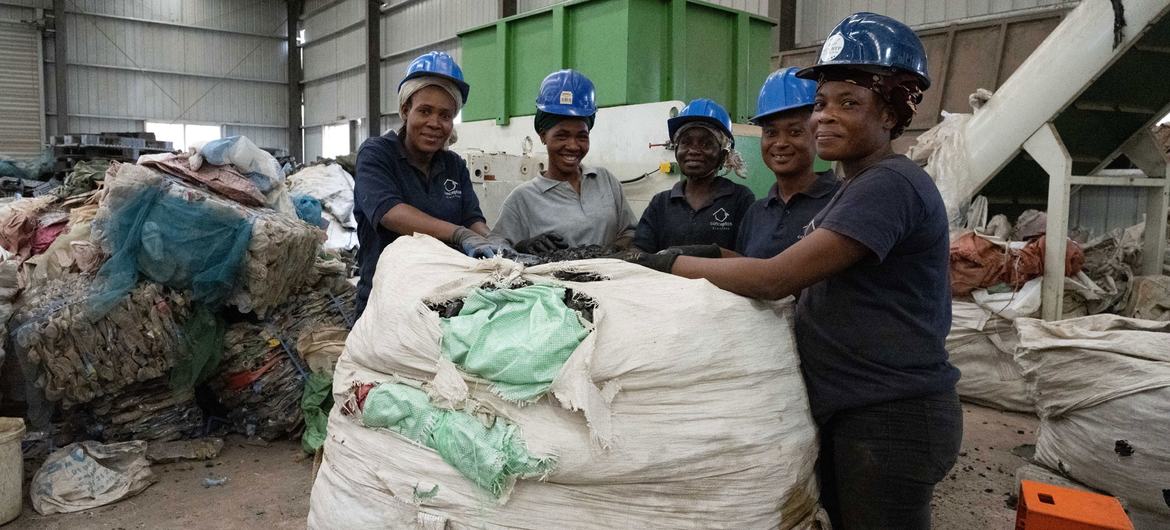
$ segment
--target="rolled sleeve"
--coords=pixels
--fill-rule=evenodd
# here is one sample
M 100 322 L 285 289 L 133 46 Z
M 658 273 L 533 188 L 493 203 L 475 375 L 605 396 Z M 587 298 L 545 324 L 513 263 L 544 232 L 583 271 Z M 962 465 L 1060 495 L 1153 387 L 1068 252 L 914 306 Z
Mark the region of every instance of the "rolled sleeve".
M 663 200 L 668 192 L 660 192 L 652 198 L 637 226 L 633 243 L 638 249 L 651 253 L 659 251 L 658 236 L 660 230 Z
M 885 260 L 892 248 L 909 233 L 923 214 L 924 206 L 914 187 L 904 176 L 894 171 L 881 168 L 861 175 L 844 190 L 837 202 L 826 214 L 819 226 L 855 240 L 870 250 L 879 263 Z
M 399 176 L 395 175 L 389 151 L 371 143 L 360 149 L 357 157 L 354 196 L 358 211 L 373 226 L 380 226 L 383 218 L 392 208 L 405 202 L 398 181 Z

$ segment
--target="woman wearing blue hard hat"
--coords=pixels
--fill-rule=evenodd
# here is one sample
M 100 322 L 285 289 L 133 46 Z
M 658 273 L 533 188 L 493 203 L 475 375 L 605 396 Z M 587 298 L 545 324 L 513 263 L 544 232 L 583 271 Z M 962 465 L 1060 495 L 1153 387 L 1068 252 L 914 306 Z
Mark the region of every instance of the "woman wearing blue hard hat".
M 667 129 L 680 171 L 685 178 L 670 189 L 656 194 L 651 200 L 637 226 L 634 245 L 643 252 L 657 252 L 673 246 L 690 245 L 715 245 L 724 249 L 734 249 L 737 236 L 742 228 L 741 220 L 755 198 L 749 188 L 718 175 L 725 167 L 742 176 L 744 171 L 743 160 L 735 150 L 730 117 L 726 110 L 710 99 L 696 99 L 688 104 L 674 117 L 667 120 Z
M 583 159 L 589 153 L 590 135 L 597 111 L 593 83 L 579 71 L 568 69 L 551 73 L 542 82 L 536 102 L 535 128 L 548 153 L 547 169 L 511 192 L 502 205 L 494 233 L 515 243 L 515 249 L 521 253 L 542 254 L 561 248 L 589 245 L 628 247 L 633 237 L 636 219 L 624 196 L 620 181 L 605 168 L 584 166 Z
M 759 93 L 756 116 L 750 121 L 761 128 L 761 154 L 766 166 L 772 171 L 776 179 L 767 196 L 754 203 L 745 214 L 735 249 L 742 256 L 757 258 L 771 258 L 796 243 L 803 235 L 803 229 L 829 201 L 839 187 L 839 180 L 831 170 L 815 174 L 813 167 L 816 154 L 810 120 L 816 92 L 816 82 L 796 77 L 797 68 L 785 68 L 772 73 L 765 81 Z
M 820 428 L 821 451 L 818 466 L 822 500 L 836 528 L 929 528 L 933 487 L 954 464 L 962 437 L 962 413 L 954 387 L 960 373 L 948 362 L 944 342 L 952 318 L 948 282 L 948 224 L 941 196 L 928 175 L 906 157 L 894 154 L 891 143 L 909 124 L 929 83 L 926 54 L 918 37 L 900 21 L 870 13 L 857 13 L 840 22 L 825 41 L 816 65 L 798 72 L 800 77 L 818 81 L 812 120 L 818 156 L 838 163 L 845 179 L 841 188 L 810 224 L 804 238 L 771 260 L 743 258 L 713 260 L 665 255 L 642 255 L 640 263 L 691 278 L 705 278 L 718 286 L 748 296 L 776 299 L 799 293 L 794 328 L 813 415 Z
M 365 140 L 357 153 L 354 197 L 360 246 L 358 252 L 359 280 L 357 298 L 357 314 L 363 312 L 369 297 L 376 265 L 383 250 L 400 235 L 423 233 L 447 242 L 473 257 L 490 257 L 507 242 L 491 239 L 464 161 L 446 148 L 453 133 L 453 121 L 468 97 L 469 87 L 464 81 L 461 69 L 447 53 L 435 51 L 421 55 L 412 62 L 398 88 L 399 110 L 403 124 L 399 130 Z

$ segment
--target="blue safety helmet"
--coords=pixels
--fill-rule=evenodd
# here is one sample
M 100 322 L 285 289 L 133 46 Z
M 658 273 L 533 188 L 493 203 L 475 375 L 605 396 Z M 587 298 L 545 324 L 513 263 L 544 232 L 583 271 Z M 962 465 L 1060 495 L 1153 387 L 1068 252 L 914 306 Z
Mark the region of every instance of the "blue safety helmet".
M 918 77 L 923 91 L 930 86 L 927 55 L 920 39 L 908 26 L 893 18 L 868 12 L 859 12 L 846 17 L 832 31 L 822 46 L 816 65 L 799 70 L 797 77 L 816 80 L 821 70 L 834 66 L 853 67 L 863 69 L 875 69 L 879 72 L 892 69 L 905 71 Z
M 734 144 L 734 137 L 731 129 L 732 121 L 727 111 L 713 100 L 705 98 L 700 98 L 692 101 L 682 108 L 675 117 L 668 119 L 667 123 L 669 138 L 673 141 L 678 130 L 688 123 L 697 121 L 709 123 L 723 131 Z
M 572 69 L 564 69 L 552 73 L 545 77 L 541 84 L 536 101 L 536 108 L 546 113 L 564 116 L 584 117 L 593 116 L 597 110 L 594 86 L 592 82 L 582 73 Z
M 816 82 L 796 77 L 798 68 L 790 67 L 775 71 L 766 79 L 759 93 L 757 105 L 757 113 L 750 121 L 754 124 L 759 125 L 762 119 L 785 111 L 806 107 L 810 107 L 814 104 L 816 89 Z
M 416 58 L 407 67 L 406 74 L 399 85 L 399 91 L 406 80 L 424 76 L 434 76 L 451 80 L 458 88 L 462 97 L 462 103 L 467 103 L 470 87 L 464 80 L 461 68 L 449 54 L 441 51 L 431 51 Z

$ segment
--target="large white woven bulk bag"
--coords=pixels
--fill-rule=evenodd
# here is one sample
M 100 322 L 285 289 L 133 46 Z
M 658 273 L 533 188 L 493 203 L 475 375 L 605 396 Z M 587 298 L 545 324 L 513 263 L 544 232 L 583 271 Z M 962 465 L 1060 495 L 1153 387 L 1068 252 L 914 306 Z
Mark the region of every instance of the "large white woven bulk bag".
M 525 268 L 509 260 L 471 260 L 428 236 L 401 237 L 382 254 L 368 307 L 351 333 L 334 375 L 336 406 L 330 416 L 324 459 L 311 494 L 310 528 L 809 528 L 822 518 L 814 475 L 817 444 L 791 328 L 791 304 L 754 301 L 719 289 L 705 281 L 682 279 L 616 260 L 565 262 Z M 516 281 L 559 284 L 596 301 L 591 332 L 567 360 L 546 396 L 524 406 L 500 399 L 486 382 L 462 372 L 440 355 L 440 316 L 425 303 L 458 298 L 487 282 L 511 286 Z M 456 410 L 470 410 L 516 425 L 531 455 L 557 461 L 547 476 L 520 479 L 499 498 L 476 486 L 433 451 L 389 430 L 368 428 L 342 410 L 354 384 L 396 381 L 423 382 L 434 404 Z M 605 280 L 580 282 L 562 280 L 566 270 L 603 276 Z
M 1050 322 L 1033 319 L 1018 319 L 1019 343 L 1017 358 L 1022 367 L 1041 420 L 1036 447 L 1036 461 L 1088 486 L 1122 498 L 1138 530 L 1170 527 L 1170 336 L 1170 323 L 1103 314 Z

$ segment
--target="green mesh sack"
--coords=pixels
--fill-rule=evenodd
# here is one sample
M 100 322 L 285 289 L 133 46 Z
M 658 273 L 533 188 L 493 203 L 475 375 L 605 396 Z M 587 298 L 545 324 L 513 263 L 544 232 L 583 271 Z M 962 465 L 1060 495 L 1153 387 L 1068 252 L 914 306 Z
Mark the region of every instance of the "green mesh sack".
M 94 228 L 105 235 L 111 255 L 99 271 L 93 286 L 89 302 L 93 318 L 104 316 L 137 283 L 140 273 L 152 281 L 176 289 L 190 289 L 194 300 L 214 308 L 219 306 L 234 290 L 251 238 L 251 220 L 238 211 L 209 201 L 190 199 L 183 195 L 169 194 L 165 183 L 159 186 L 146 186 L 126 200 L 112 207 L 109 217 Z
M 215 373 L 223 356 L 225 325 L 206 305 L 198 305 L 192 315 L 182 325 L 180 336 L 180 346 L 175 364 L 170 371 L 170 386 L 175 389 L 189 389 L 204 382 Z
M 306 379 L 302 395 L 301 404 L 305 427 L 301 440 L 303 449 L 306 453 L 313 454 L 325 443 L 327 433 L 328 415 L 333 406 L 332 387 L 332 374 L 320 372 L 313 372 Z
M 546 392 L 568 358 L 589 332 L 582 324 L 577 312 L 564 304 L 565 288 L 545 285 L 534 285 L 517 289 L 475 290 L 466 298 L 458 315 L 441 321 L 442 333 L 442 354 L 465 371 L 491 381 L 500 397 L 514 401 L 530 401 Z
M 465 412 L 444 410 L 433 406 L 425 392 L 404 384 L 378 384 L 369 391 L 363 405 L 362 422 L 367 427 L 389 429 L 436 451 L 442 459 L 480 487 L 497 497 L 503 495 L 512 479 L 545 475 L 555 466 L 555 460 L 537 458 L 529 454 L 516 426 L 499 418 L 489 427 L 473 416 Z

